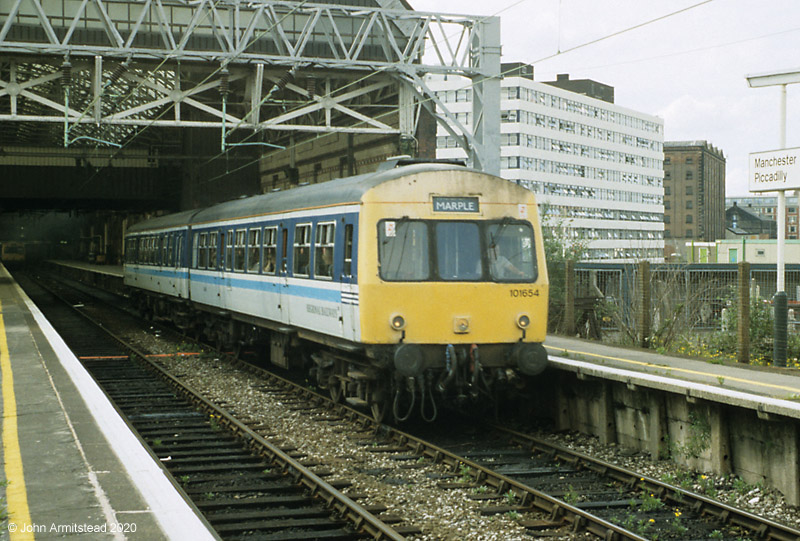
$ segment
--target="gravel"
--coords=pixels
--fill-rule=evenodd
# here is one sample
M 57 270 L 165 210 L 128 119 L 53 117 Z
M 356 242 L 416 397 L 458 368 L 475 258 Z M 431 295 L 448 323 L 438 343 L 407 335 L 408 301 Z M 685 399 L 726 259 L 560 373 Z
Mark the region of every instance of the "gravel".
M 257 377 L 227 365 L 212 354 L 164 358 L 159 362 L 210 399 L 235 411 L 238 417 L 259 420 L 276 439 L 334 467 L 338 478 L 353 482 L 348 492 L 366 494 L 363 505 L 380 504 L 388 508 L 387 513 L 405 519 L 401 524 L 418 526 L 424 533 L 408 538 L 422 540 L 476 540 L 595 539 L 589 534 L 563 531 L 561 535 L 549 532 L 538 538 L 536 532 L 526 530 L 518 521 L 542 519 L 543 515 L 531 514 L 482 516 L 480 511 L 487 503 L 470 499 L 471 491 L 462 489 L 443 490 L 437 487 L 440 476 L 453 473 L 440 464 L 400 462 L 391 458 L 389 453 L 370 452 L 374 445 L 366 442 L 370 435 L 353 436 L 352 428 L 343 427 L 339 421 L 319 421 L 328 413 L 295 411 L 277 397 L 259 389 L 264 383 Z M 652 461 L 647 454 L 633 452 L 615 445 L 600 445 L 595 438 L 577 433 L 545 436 L 553 442 L 643 474 L 719 500 L 800 529 L 800 512 L 785 502 L 779 492 L 763 487 L 747 485 L 734 476 L 718 477 L 689 471 L 666 461 Z M 153 332 L 137 338 L 151 350 L 165 345 Z

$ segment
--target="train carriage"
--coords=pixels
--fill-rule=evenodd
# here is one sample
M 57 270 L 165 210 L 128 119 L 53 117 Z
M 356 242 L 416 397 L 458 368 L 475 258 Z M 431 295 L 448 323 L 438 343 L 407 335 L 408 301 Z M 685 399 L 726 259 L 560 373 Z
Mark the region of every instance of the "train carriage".
M 148 221 L 132 226 L 127 234 L 125 281 L 145 311 L 233 347 L 254 342 L 269 343 L 270 361 L 287 369 L 304 358 L 320 386 L 352 403 L 371 407 L 376 419 L 391 413 L 395 419 L 406 419 L 413 410 L 431 420 L 442 401 L 490 401 L 514 374 L 535 375 L 547 364 L 543 345 L 546 329 L 548 283 L 536 203 L 532 192 L 502 179 L 456 165 L 414 164 L 276 193 L 260 195 Z M 300 349 L 305 355 L 290 355 L 290 348 Z

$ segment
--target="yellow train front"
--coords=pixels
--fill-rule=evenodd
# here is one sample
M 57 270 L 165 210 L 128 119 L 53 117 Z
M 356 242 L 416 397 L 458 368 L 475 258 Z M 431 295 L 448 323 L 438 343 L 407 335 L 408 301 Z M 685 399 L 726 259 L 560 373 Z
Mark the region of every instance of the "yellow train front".
M 546 366 L 545 338 L 547 318 L 548 276 L 535 196 L 528 190 L 495 176 L 457 166 L 421 166 L 371 188 L 361 198 L 358 234 L 358 284 L 360 335 L 369 363 L 352 363 L 339 356 L 318 364 L 334 395 L 344 394 L 352 402 L 370 405 L 377 419 L 388 414 L 401 421 L 416 413 L 432 421 L 444 402 L 489 404 L 500 397 L 517 378 L 539 374 Z

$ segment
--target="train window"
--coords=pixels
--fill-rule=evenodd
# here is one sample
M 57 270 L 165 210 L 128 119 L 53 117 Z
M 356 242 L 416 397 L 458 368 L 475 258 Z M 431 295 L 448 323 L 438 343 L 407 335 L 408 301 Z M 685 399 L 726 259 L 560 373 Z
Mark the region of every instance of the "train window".
M 246 230 L 241 229 L 235 232 L 234 268 L 237 271 L 244 271 L 245 267 L 246 239 Z
M 343 276 L 352 276 L 352 265 L 353 243 L 353 233 L 354 229 L 352 224 L 345 224 L 344 241 L 344 257 Z
M 444 280 L 479 280 L 483 275 L 480 253 L 480 235 L 477 223 L 449 221 L 436 222 L 436 238 L 437 266 L 439 277 Z
M 166 265 L 171 264 L 170 257 L 170 253 L 172 246 L 172 235 L 166 235 L 162 237 L 161 244 L 162 250 L 160 265 Z
M 293 267 L 293 274 L 298 275 L 309 275 L 310 253 L 310 238 L 311 224 L 304 224 L 295 226 L 294 240 Z
M 382 279 L 393 281 L 416 281 L 429 279 L 429 267 L 428 229 L 426 224 L 420 221 L 396 220 L 382 220 L 379 224 L 379 251 L 380 273 Z
M 174 266 L 175 259 L 174 246 L 175 237 L 174 233 L 167 236 L 167 255 L 166 259 L 165 264 L 170 266 Z
M 194 232 L 193 238 L 192 261 L 192 268 L 198 268 L 199 252 L 199 234 Z
M 175 256 L 174 267 L 181 267 L 183 262 L 182 261 L 183 235 L 177 234 L 176 233 L 175 252 Z
M 264 229 L 264 252 L 263 273 L 275 274 L 276 270 L 277 252 L 277 227 L 269 227 Z
M 489 264 L 490 276 L 497 281 L 532 281 L 536 279 L 536 269 L 532 229 L 529 224 L 504 222 L 487 225 L 486 233 L 487 260 Z
M 216 232 L 212 232 L 208 234 L 208 253 L 207 268 L 215 269 L 217 266 L 218 240 L 219 234 Z
M 208 233 L 201 233 L 199 237 L 198 249 L 199 253 L 199 257 L 198 268 L 207 268 L 209 259 L 208 256 L 208 248 L 207 244 L 208 240 Z
M 233 253 L 234 237 L 233 230 L 228 230 L 225 236 L 225 262 L 224 267 L 228 270 L 233 270 Z
M 248 233 L 248 243 L 247 266 L 248 273 L 258 273 L 260 266 L 260 229 L 250 229 Z
M 333 278 L 333 263 L 335 231 L 335 223 L 319 223 L 316 228 L 314 261 L 315 271 L 315 277 L 328 278 Z
M 281 232 L 281 237 L 282 241 L 281 246 L 281 272 L 286 273 L 287 269 L 287 265 L 288 239 L 288 229 L 283 228 Z

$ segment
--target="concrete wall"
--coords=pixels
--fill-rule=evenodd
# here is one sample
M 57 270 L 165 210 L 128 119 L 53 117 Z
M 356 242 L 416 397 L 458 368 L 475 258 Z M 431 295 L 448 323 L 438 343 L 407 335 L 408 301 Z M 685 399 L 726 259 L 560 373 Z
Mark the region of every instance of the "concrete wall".
M 602 444 L 614 443 L 633 450 L 650 452 L 651 457 L 665 459 L 698 471 L 723 475 L 734 473 L 750 484 L 762 483 L 780 490 L 791 505 L 800 505 L 800 471 L 798 418 L 764 413 L 750 407 L 733 405 L 638 385 L 634 383 L 607 380 L 571 372 L 554 370 L 548 373 L 548 382 L 540 389 L 554 405 L 550 413 L 556 429 L 577 431 L 597 436 Z

